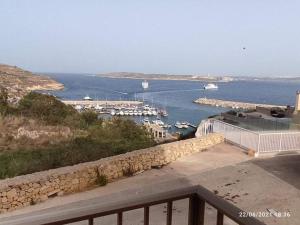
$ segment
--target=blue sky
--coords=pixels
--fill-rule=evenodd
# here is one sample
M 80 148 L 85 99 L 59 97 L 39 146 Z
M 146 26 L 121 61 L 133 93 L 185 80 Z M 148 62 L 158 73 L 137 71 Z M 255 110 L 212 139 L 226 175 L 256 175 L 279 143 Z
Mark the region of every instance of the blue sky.
M 105 1 L 97 0 L 28 0 L 24 1 L 16 0 L 0 0 L 0 62 L 19 66 L 33 71 L 44 72 L 76 72 L 97 73 L 117 71 L 126 71 L 151 73 L 233 75 L 290 75 L 300 75 L 300 12 L 300 2 L 296 0 L 225 0 L 200 0 L 196 1 L 190 0 L 109 0 Z

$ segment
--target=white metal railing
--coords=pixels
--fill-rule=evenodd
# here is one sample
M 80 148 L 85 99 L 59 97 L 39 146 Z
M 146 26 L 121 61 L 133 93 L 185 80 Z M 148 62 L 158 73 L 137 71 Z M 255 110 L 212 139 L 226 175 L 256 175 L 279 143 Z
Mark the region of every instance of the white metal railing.
M 196 133 L 196 137 L 203 136 L 213 132 L 220 133 L 224 136 L 225 140 L 229 141 L 242 147 L 247 149 L 254 150 L 257 155 L 261 153 L 273 153 L 285 151 L 300 151 L 300 131 L 282 131 L 278 132 L 270 131 L 265 131 L 261 132 L 248 130 L 240 127 L 229 124 L 219 120 L 213 119 L 209 119 L 201 122 L 198 128 Z

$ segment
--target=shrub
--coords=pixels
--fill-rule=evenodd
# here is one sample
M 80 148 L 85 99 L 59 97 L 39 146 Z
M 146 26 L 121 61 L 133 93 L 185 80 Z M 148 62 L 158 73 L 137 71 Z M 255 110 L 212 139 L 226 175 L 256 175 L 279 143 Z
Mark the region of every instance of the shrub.
M 34 92 L 31 92 L 25 96 L 19 103 L 18 109 L 19 113 L 24 116 L 36 118 L 41 120 L 45 122 L 50 125 L 64 124 L 65 120 L 67 116 L 76 116 L 77 112 L 73 107 L 66 105 L 60 101 L 55 98 L 54 96 L 46 95 Z
M 100 174 L 98 170 L 95 172 L 97 172 L 97 176 L 96 183 L 98 186 L 106 186 L 108 182 L 108 179 L 106 175 Z

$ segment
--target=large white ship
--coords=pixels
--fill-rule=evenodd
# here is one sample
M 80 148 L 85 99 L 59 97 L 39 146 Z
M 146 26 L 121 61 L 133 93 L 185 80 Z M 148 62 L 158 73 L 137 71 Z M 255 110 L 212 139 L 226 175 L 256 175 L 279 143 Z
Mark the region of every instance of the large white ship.
M 214 89 L 214 90 L 218 89 L 218 86 L 217 85 L 212 83 L 209 83 L 205 85 L 202 87 L 206 90 Z
M 150 84 L 146 81 L 148 80 L 144 80 L 142 83 L 143 90 L 144 89 L 148 89 L 149 85 Z

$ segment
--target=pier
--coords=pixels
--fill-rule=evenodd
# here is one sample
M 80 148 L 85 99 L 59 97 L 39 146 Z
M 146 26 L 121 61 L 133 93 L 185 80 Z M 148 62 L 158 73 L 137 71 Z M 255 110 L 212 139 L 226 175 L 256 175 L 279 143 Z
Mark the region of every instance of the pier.
M 94 107 L 99 106 L 139 106 L 143 104 L 143 102 L 139 101 L 126 101 L 122 100 L 118 101 L 118 100 L 113 101 L 111 100 L 107 101 L 103 100 L 94 100 L 90 101 L 84 100 L 62 100 L 62 102 L 68 105 L 77 106 L 75 105 L 88 106 Z
M 237 109 L 249 110 L 250 109 L 256 109 L 256 107 L 271 108 L 277 107 L 282 108 L 286 108 L 286 106 L 274 105 L 266 104 L 250 103 L 234 101 L 230 101 L 217 99 L 201 98 L 198 99 L 193 102 L 195 103 L 205 105 L 213 106 L 218 107 L 228 108 Z

